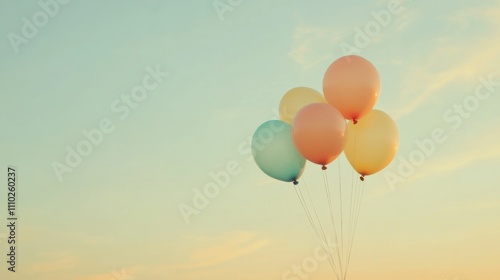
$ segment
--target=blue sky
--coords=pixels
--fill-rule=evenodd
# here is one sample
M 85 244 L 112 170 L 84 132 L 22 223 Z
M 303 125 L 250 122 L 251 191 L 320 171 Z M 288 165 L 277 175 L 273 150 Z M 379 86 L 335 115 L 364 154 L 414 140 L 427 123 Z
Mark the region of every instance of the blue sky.
M 376 21 L 373 15 L 388 10 L 389 1 L 232 1 L 232 9 L 219 15 L 212 1 L 108 1 L 68 1 L 24 44 L 18 45 L 18 53 L 8 37 L 12 32 L 22 37 L 23 17 L 33 22 L 33 15 L 43 10 L 37 2 L 0 3 L 0 32 L 4 39 L 0 41 L 0 127 L 3 131 L 0 159 L 3 166 L 12 165 L 19 167 L 19 274 L 8 274 L 2 265 L 1 274 L 13 279 L 51 279 L 108 280 L 123 267 L 137 279 L 223 279 L 236 274 L 238 279 L 281 279 L 283 272 L 312 253 L 317 244 L 300 205 L 289 185 L 268 179 L 248 157 L 250 136 L 262 122 L 276 117 L 281 96 L 292 87 L 305 86 L 321 91 L 322 76 L 330 63 L 344 55 L 341 45 L 356 45 L 357 27 L 365 33 L 366 25 Z M 500 7 L 498 1 L 443 1 L 400 1 L 397 13 L 390 13 L 390 20 L 356 53 L 370 60 L 379 70 L 383 88 L 376 107 L 394 117 L 400 131 L 400 151 L 391 165 L 368 180 L 350 273 L 351 279 L 476 279 L 493 279 L 500 272 L 491 260 L 499 258 L 499 192 L 496 181 L 500 154 L 499 145 L 498 84 Z M 115 128 L 60 182 L 51 167 L 55 161 L 64 163 L 67 145 L 74 148 L 85 139 L 81 130 L 97 129 L 102 119 L 110 119 Z M 195 192 L 214 180 L 208 174 L 224 171 L 230 162 L 236 163 L 239 171 L 211 202 L 187 223 L 179 211 L 180 204 L 191 204 Z M 143 83 L 147 67 L 160 68 L 169 75 L 123 120 L 111 108 L 112 103 Z M 398 166 L 419 148 L 415 142 L 430 137 L 435 129 L 441 129 L 446 137 L 412 174 L 391 188 L 386 178 L 388 173 L 399 175 Z M 453 105 L 471 102 L 481 78 L 493 81 L 492 91 L 453 129 L 459 115 Z M 308 279 L 321 279 L 331 274 L 325 261 Z M 305 172 L 312 184 L 321 176 L 310 163 Z M 342 156 L 343 179 L 350 181 L 351 172 Z M 6 190 L 2 188 L 0 206 L 5 204 Z M 4 239 L 0 244 L 2 252 L 6 249 Z

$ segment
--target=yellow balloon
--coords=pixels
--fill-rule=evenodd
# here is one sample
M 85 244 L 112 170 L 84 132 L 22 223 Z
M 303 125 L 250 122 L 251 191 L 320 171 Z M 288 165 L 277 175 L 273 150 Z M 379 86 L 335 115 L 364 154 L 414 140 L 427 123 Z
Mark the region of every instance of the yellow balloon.
M 379 110 L 374 109 L 355 124 L 350 122 L 347 127 L 347 142 L 344 151 L 347 158 L 353 168 L 362 176 L 374 174 L 387 166 L 393 159 L 398 149 L 399 141 L 399 134 L 396 124 L 389 115 Z
M 279 109 L 280 119 L 290 124 L 292 124 L 294 118 L 298 111 L 304 107 L 310 104 L 315 103 L 327 103 L 321 93 L 311 88 L 305 87 L 297 87 L 292 89 L 285 93 L 280 102 Z

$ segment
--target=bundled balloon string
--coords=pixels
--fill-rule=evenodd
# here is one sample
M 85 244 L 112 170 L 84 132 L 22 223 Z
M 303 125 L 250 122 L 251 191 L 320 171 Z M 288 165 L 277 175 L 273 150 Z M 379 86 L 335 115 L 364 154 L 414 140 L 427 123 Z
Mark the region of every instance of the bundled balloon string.
M 353 221 L 355 216 L 354 213 L 356 197 L 356 192 L 357 188 L 355 188 L 355 181 L 357 186 L 357 184 L 356 175 L 353 168 L 351 178 L 350 198 L 349 219 L 349 225 L 348 223 L 349 232 L 352 232 L 354 221 Z M 346 269 L 348 269 L 350 260 L 349 258 L 350 256 L 350 252 L 352 247 L 352 243 L 351 234 L 349 234 L 348 239 L 348 247 L 349 245 L 348 252 L 347 256 L 348 254 L 346 265 Z
M 316 207 L 313 200 L 309 190 L 309 188 L 305 187 L 309 200 L 311 204 L 320 228 L 323 234 L 324 240 L 324 241 L 328 246 L 329 242 L 327 236 L 325 233 L 323 225 L 316 210 Z M 333 263 L 335 263 L 332 250 L 330 245 L 327 251 L 329 257 L 331 258 Z M 341 274 L 342 274 L 342 267 L 340 261 L 340 257 L 337 261 L 338 266 L 341 271 Z M 338 242 L 337 241 L 334 248 L 338 248 Z M 339 249 L 335 250 L 338 255 L 338 250 Z M 339 278 L 342 279 L 342 275 Z M 337 277 L 339 277 L 338 274 Z
M 364 194 L 364 189 L 365 182 L 356 180 L 356 188 L 355 186 L 356 196 L 354 208 L 355 212 L 353 214 L 354 217 L 353 222 L 353 226 L 352 226 L 350 239 L 349 246 L 349 250 L 347 256 L 347 261 L 345 271 L 347 272 L 350 264 L 350 260 L 353 246 L 357 228 L 362 202 L 362 201 Z M 346 275 L 344 275 L 344 280 L 346 279 Z
M 321 245 L 325 250 L 327 252 L 328 258 L 330 265 L 338 280 L 343 279 L 338 275 L 336 265 L 335 267 L 335 262 L 332 256 L 330 247 L 328 245 L 328 241 L 325 233 L 322 226 L 318 215 L 313 204 L 312 205 L 312 200 L 310 197 L 311 204 L 314 211 L 319 226 L 317 226 L 305 199 L 303 195 L 299 185 L 296 185 L 294 188 L 296 193 L 310 223 L 311 227 L 315 233 Z M 305 186 L 307 190 L 307 186 L 304 181 Z
M 358 195 L 358 185 L 359 181 L 355 179 L 356 175 L 354 167 L 352 170 L 351 187 L 351 200 L 349 218 L 350 221 L 349 226 L 348 247 L 348 251 L 346 265 L 345 269 L 348 270 L 350 262 L 350 258 L 352 250 L 353 244 L 353 233 L 354 229 L 353 225 L 357 222 L 356 217 L 355 210 L 357 209 Z M 357 161 L 356 155 L 356 151 L 357 135 L 354 135 L 354 139 L 353 160 L 355 164 Z
M 341 253 L 343 259 L 344 257 L 344 250 L 343 225 L 343 214 L 342 195 L 342 189 L 340 184 L 339 186 L 339 199 L 340 217 L 340 224 L 341 244 Z M 340 178 L 340 173 L 339 176 Z
M 295 191 L 312 229 L 322 246 L 328 254 L 328 261 L 338 280 L 345 280 L 347 277 L 355 237 L 364 193 L 364 182 L 358 179 L 353 169 L 350 189 L 348 196 L 341 196 L 343 187 L 342 183 L 340 162 L 338 168 L 339 172 L 338 189 L 329 183 L 328 172 L 323 171 L 323 182 L 325 194 L 329 210 L 330 221 L 332 225 L 332 231 L 335 242 L 335 249 L 332 250 L 327 237 L 325 225 L 317 211 L 317 202 L 313 198 L 304 178 L 302 181 L 303 184 L 294 186 Z M 342 217 L 347 214 L 347 223 L 344 228 L 343 218 L 337 226 L 337 216 Z M 344 213 L 343 208 L 350 209 Z M 338 196 L 338 200 L 334 200 L 334 196 Z M 305 189 L 305 195 L 302 189 Z M 335 209 L 338 209 L 337 215 Z
M 330 213 L 330 219 L 332 223 L 334 236 L 336 244 L 337 250 L 336 250 L 340 271 L 341 276 L 343 276 L 342 261 L 339 250 L 338 248 L 341 247 L 338 237 L 337 233 L 337 229 L 335 220 L 335 216 L 333 208 L 333 201 L 332 197 L 330 193 L 330 189 L 327 176 L 326 170 L 324 170 L 323 173 L 323 178 L 324 186 L 329 207 Z

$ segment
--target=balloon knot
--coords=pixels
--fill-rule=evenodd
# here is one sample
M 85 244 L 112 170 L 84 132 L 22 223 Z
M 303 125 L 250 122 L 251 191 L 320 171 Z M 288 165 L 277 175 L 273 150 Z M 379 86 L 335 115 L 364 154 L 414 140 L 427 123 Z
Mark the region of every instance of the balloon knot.
M 366 180 L 364 179 L 364 175 L 361 175 L 360 178 L 361 182 L 362 181 Z
M 324 164 L 322 167 L 322 170 L 326 170 L 327 168 Z
M 294 180 L 293 183 L 294 185 L 298 185 L 300 183 L 296 180 Z
M 353 119 L 353 124 L 357 124 L 358 122 L 358 120 L 357 119 Z

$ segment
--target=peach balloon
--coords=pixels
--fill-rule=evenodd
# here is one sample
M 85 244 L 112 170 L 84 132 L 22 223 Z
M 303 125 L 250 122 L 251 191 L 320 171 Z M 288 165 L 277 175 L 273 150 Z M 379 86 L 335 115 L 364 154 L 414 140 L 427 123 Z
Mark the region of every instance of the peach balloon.
M 326 101 L 341 112 L 345 119 L 351 120 L 355 123 L 360 119 L 371 111 L 375 104 L 379 96 L 381 83 L 379 75 L 374 65 L 367 60 L 359 56 L 354 55 L 350 55 L 339 58 L 330 65 L 325 74 L 323 80 L 323 91 Z
M 297 113 L 294 119 L 292 129 L 292 135 L 296 148 L 302 156 L 311 162 L 325 166 L 337 158 L 342 152 L 344 148 L 346 140 L 346 123 L 341 113 L 336 109 L 328 104 L 322 103 L 316 103 L 305 106 Z

